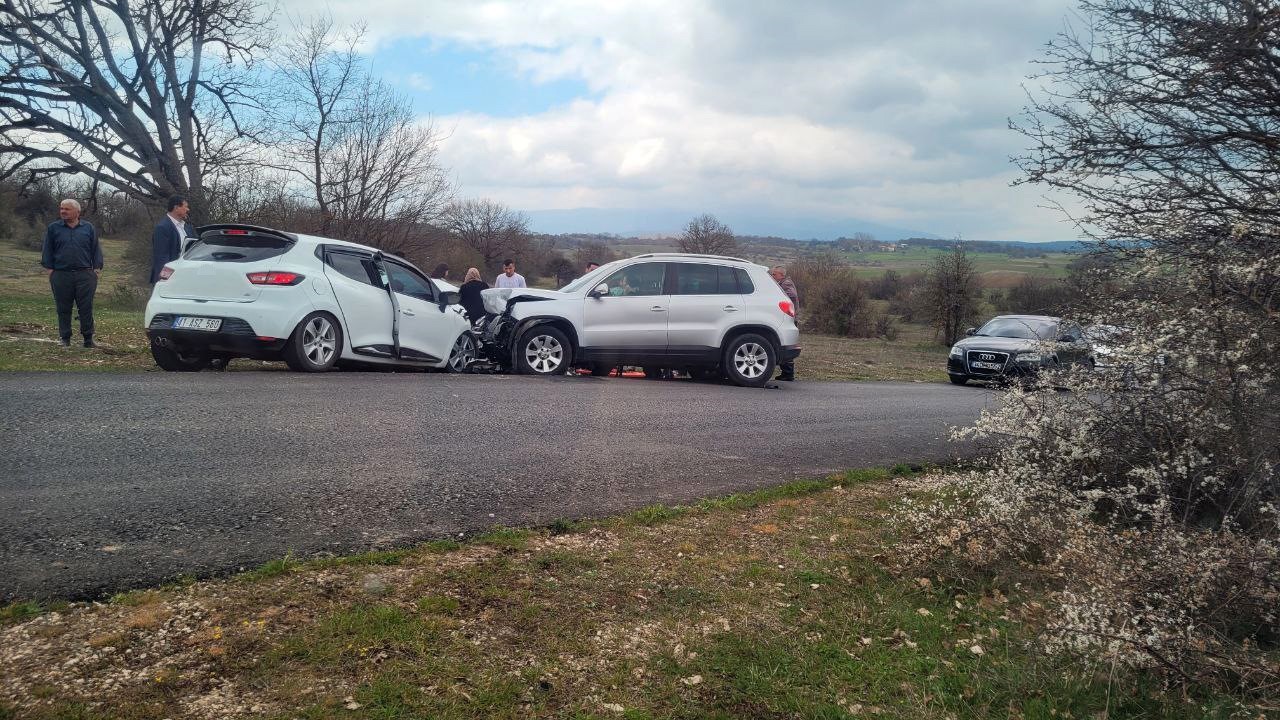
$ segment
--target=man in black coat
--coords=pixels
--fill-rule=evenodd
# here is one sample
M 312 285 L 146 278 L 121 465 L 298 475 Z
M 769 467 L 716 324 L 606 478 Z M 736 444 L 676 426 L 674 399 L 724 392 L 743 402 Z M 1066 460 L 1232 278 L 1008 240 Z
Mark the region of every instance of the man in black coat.
M 152 239 L 153 245 L 152 265 L 149 282 L 153 284 L 157 281 L 165 264 L 180 257 L 183 243 L 187 237 L 196 237 L 195 229 L 186 220 L 190 209 L 187 201 L 182 195 L 175 195 L 170 197 L 167 203 L 167 213 L 155 226 Z

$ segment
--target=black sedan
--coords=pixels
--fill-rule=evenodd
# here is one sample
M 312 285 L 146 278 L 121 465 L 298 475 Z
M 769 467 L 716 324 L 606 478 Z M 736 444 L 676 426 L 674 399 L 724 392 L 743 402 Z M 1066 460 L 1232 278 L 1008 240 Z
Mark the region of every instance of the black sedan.
M 1053 368 L 1072 363 L 1090 364 L 1092 360 L 1089 346 L 1079 328 L 1056 317 L 1035 315 L 1005 315 L 995 317 L 978 329 L 970 328 L 966 337 L 955 344 L 951 349 L 948 361 L 948 375 L 952 383 L 962 385 L 971 380 L 991 381 L 1031 375 L 1043 368 Z

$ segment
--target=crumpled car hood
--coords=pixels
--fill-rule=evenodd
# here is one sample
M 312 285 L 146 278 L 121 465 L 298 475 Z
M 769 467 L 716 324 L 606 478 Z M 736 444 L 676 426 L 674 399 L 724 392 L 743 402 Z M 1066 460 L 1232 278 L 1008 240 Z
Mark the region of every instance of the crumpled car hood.
M 500 314 L 504 313 L 510 300 L 514 298 L 527 298 L 531 301 L 536 300 L 565 299 L 571 296 L 558 291 L 527 288 L 489 288 L 481 291 L 481 296 L 486 312 L 492 314 Z

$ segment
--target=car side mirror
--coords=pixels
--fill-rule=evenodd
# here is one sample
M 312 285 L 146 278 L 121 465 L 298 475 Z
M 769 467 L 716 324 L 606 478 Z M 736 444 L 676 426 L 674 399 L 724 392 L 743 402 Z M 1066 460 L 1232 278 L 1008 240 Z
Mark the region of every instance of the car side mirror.
M 440 309 L 443 313 L 447 306 L 459 304 L 460 300 L 459 293 L 452 291 L 444 291 L 440 293 L 439 300 Z
M 609 294 L 609 288 L 607 283 L 600 283 L 589 293 L 589 297 L 598 298 Z
M 966 337 L 967 336 L 973 336 L 976 332 L 976 328 L 974 327 L 969 327 L 965 332 Z

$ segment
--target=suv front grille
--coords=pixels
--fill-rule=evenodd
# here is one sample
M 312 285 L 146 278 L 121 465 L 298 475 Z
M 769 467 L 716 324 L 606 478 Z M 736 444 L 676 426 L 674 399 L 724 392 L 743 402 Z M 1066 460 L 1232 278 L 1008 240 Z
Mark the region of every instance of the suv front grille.
M 247 321 L 237 318 L 221 317 L 223 321 L 218 332 L 222 334 L 257 336 Z M 152 318 L 149 329 L 170 329 L 177 315 L 169 313 L 159 313 Z M 200 317 L 219 317 L 221 316 L 205 316 Z
M 1009 357 L 1009 353 L 981 350 L 971 350 L 966 352 L 966 362 L 969 374 L 974 375 L 997 375 L 1003 372 Z M 972 364 L 976 361 L 998 365 L 999 369 L 976 367 Z

